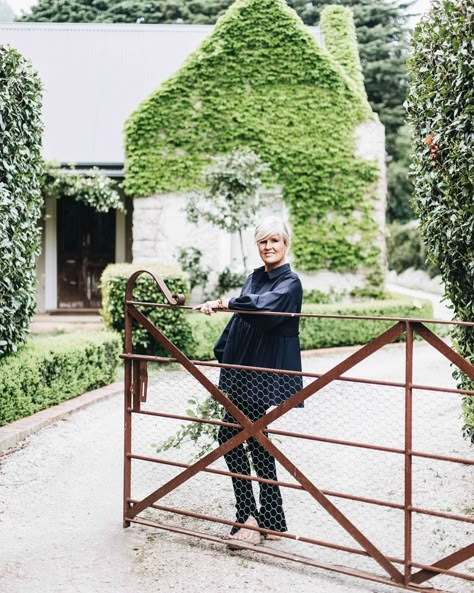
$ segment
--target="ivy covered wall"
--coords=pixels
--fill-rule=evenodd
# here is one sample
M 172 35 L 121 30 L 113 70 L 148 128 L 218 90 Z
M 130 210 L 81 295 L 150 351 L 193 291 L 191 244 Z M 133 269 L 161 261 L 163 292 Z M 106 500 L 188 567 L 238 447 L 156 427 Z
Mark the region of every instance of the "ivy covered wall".
M 125 130 L 126 164 L 125 191 L 135 197 L 193 190 L 201 186 L 203 169 L 214 155 L 225 154 L 236 148 L 250 148 L 272 167 L 266 183 L 282 185 L 284 201 L 289 208 L 294 237 L 292 249 L 296 268 L 307 271 L 322 270 L 348 271 L 363 268 L 379 268 L 380 256 L 375 240 L 379 228 L 373 219 L 374 193 L 379 171 L 377 164 L 355 156 L 354 131 L 359 124 L 373 117 L 360 78 L 355 36 L 349 10 L 339 7 L 322 16 L 328 50 L 319 46 L 293 10 L 282 0 L 237 0 L 219 21 L 209 38 L 189 57 L 180 70 L 144 101 L 128 119 Z M 374 274 L 372 284 L 381 283 L 381 274 Z M 335 61 L 343 56 L 342 65 Z

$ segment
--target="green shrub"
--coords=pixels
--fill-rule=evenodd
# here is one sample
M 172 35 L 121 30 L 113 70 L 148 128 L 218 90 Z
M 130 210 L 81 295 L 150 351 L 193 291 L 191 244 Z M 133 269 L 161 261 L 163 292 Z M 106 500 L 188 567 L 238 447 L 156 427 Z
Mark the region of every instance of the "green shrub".
M 403 225 L 396 223 L 387 226 L 387 256 L 389 269 L 400 273 L 410 268 L 425 270 L 432 277 L 438 275 L 440 271 L 438 267 L 427 259 L 429 257 L 425 243 L 423 242 L 421 233 L 417 224 L 410 223 Z
M 186 295 L 189 291 L 188 284 L 180 268 L 145 264 L 130 264 L 122 263 L 108 265 L 102 274 L 100 284 L 102 296 L 102 314 L 106 327 L 119 332 L 124 338 L 124 309 L 125 291 L 128 278 L 137 270 L 146 269 L 159 276 L 164 280 L 172 294 L 182 293 Z M 189 348 L 193 340 L 190 327 L 186 319 L 184 310 L 180 309 L 137 307 L 144 314 L 180 349 L 185 349 Z M 144 302 L 151 302 L 162 303 L 166 300 L 150 275 L 145 274 L 139 278 L 134 291 L 134 300 Z M 161 355 L 165 352 L 143 327 L 135 327 L 133 334 L 133 342 L 134 352 L 146 354 Z
M 109 384 L 113 380 L 120 350 L 120 340 L 117 334 L 110 332 L 100 332 L 94 333 L 85 332 L 74 334 L 68 334 L 52 337 L 39 337 L 29 341 L 15 353 L 0 359 L 0 426 L 29 415 L 95 388 Z
M 41 118 L 41 81 L 29 62 L 14 49 L 0 44 L 0 251 L 0 355 L 16 351 L 17 346 L 24 342 L 28 334 L 29 325 L 35 309 L 36 293 L 36 259 L 40 250 L 40 236 L 39 223 L 42 201 L 40 190 L 40 176 L 42 171 L 41 142 L 42 127 Z
M 362 344 L 375 337 L 393 324 L 389 321 L 379 321 L 320 318 L 302 318 L 300 324 L 300 338 L 302 350 Z M 303 312 L 316 314 L 331 315 L 378 316 L 404 318 L 432 318 L 432 306 L 430 302 L 426 301 L 413 302 L 400 300 L 387 300 L 346 304 L 314 305 L 303 305 Z M 208 360 L 214 358 L 213 347 L 229 318 L 229 314 L 218 313 L 209 318 L 198 314 L 189 314 L 188 319 L 194 339 L 194 343 L 187 353 L 192 358 L 198 360 Z
M 309 304 L 307 303 L 316 304 L 328 304 L 332 302 L 336 302 L 343 299 L 346 295 L 343 293 L 339 294 L 332 290 L 326 292 L 316 289 L 305 289 L 303 292 L 303 302 Z
M 472 49 L 474 6 L 472 2 L 453 0 L 434 0 L 429 13 L 416 27 L 413 37 L 413 51 L 409 63 L 411 81 L 407 102 L 409 122 L 413 130 L 413 153 L 414 207 L 420 222 L 420 228 L 430 256 L 440 268 L 446 296 L 452 304 L 456 318 L 463 321 L 474 321 L 474 218 L 473 214 L 474 174 L 474 153 L 472 143 L 473 54 Z M 458 326 L 452 332 L 453 343 L 461 355 L 474 364 L 474 327 Z M 465 420 L 464 433 L 474 444 L 474 397 L 465 397 L 464 402 Z M 458 387 L 465 389 L 474 389 L 474 382 L 462 373 L 457 373 Z
M 230 318 L 230 314 L 224 313 L 218 313 L 209 317 L 203 315 L 199 313 L 192 313 L 187 316 L 187 320 L 191 328 L 193 339 L 193 344 L 186 354 L 191 358 L 197 360 L 209 360 L 214 359 L 213 347 Z
M 389 321 L 376 321 L 357 319 L 307 318 L 302 318 L 300 324 L 300 338 L 302 350 L 364 344 L 377 336 L 394 323 Z M 308 313 L 330 315 L 346 315 L 406 318 L 432 318 L 432 304 L 427 301 L 415 302 L 394 300 L 392 301 L 376 301 L 347 304 L 315 305 L 307 305 L 303 307 L 303 312 Z

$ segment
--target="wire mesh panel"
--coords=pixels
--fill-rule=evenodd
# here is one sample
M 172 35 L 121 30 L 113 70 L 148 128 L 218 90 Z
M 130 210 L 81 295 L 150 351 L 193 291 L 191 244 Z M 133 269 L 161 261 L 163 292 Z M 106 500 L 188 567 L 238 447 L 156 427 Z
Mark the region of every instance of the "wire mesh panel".
M 472 589 L 472 493 L 473 481 L 470 445 L 462 439 L 460 427 L 460 395 L 452 389 L 434 391 L 428 386 L 412 386 L 412 327 L 406 322 L 396 324 L 357 353 L 350 355 L 322 373 L 312 372 L 311 360 L 306 360 L 304 373 L 189 361 L 154 328 L 147 328 L 172 355 L 169 360 L 126 353 L 125 462 L 124 523 L 140 522 L 228 544 L 231 549 L 248 549 L 369 578 L 413 589 L 434 577 L 442 590 L 463 593 Z M 343 374 L 401 333 L 400 327 L 407 329 L 405 381 L 397 383 Z

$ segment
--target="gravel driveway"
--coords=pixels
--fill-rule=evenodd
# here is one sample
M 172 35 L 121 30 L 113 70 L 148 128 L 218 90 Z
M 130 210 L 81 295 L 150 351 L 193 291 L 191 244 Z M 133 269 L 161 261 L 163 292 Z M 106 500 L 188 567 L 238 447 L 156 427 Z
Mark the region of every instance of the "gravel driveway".
M 386 593 L 395 589 L 293 563 L 245 552 L 229 552 L 220 545 L 137 525 L 122 529 L 122 400 L 118 397 L 90 407 L 33 435 L 23 446 L 0 459 L 0 590 L 4 593 L 142 593 L 174 591 L 185 593 L 210 592 L 287 593 L 292 590 L 302 593 Z M 386 443 L 398 446 L 402 435 L 395 419 L 399 413 L 397 396 L 380 411 L 381 391 L 354 390 L 350 396 L 342 389 L 333 391 L 329 407 L 323 397 L 318 401 L 317 414 L 312 415 L 310 404 L 287 422 L 317 424 L 318 414 L 333 420 L 334 426 L 324 423 L 325 434 L 332 436 L 343 428 L 345 438 L 360 438 L 361 424 L 349 421 L 354 414 L 363 419 L 369 415 L 374 429 L 384 436 Z M 377 481 L 384 470 L 399 476 L 403 468 L 371 462 L 364 473 L 354 470 L 360 460 L 349 452 L 345 455 L 320 452 L 313 457 L 294 450 L 285 442 L 280 443 L 308 472 L 315 471 L 322 487 L 330 487 L 329 477 L 341 488 L 352 486 L 350 491 L 369 496 L 364 489 L 369 481 L 378 488 L 375 497 L 398 496 L 398 482 Z M 420 464 L 414 495 L 418 505 L 458 513 L 471 513 L 474 502 L 472 474 L 463 466 L 449 465 L 448 473 L 438 462 Z M 467 457 L 471 450 L 459 436 L 460 416 L 456 396 L 438 395 L 435 404 L 426 405 L 426 395 L 420 392 L 415 431 L 415 448 L 429 447 L 431 451 Z M 453 538 L 458 547 L 473 539 L 466 522 L 454 533 L 434 520 L 421 542 L 416 531 L 414 540 L 428 561 L 431 553 L 450 553 Z M 415 362 L 419 371 L 414 381 L 447 386 L 451 384 L 449 365 L 427 345 L 416 344 Z M 405 357 L 402 346 L 391 346 L 349 374 L 398 380 L 402 378 L 398 367 Z M 231 510 L 231 500 L 225 489 L 190 488 L 182 491 L 180 504 L 188 503 L 195 509 L 217 509 L 225 515 Z M 352 516 L 371 536 L 383 542 L 389 540 L 388 552 L 400 545 L 400 529 L 386 524 L 388 510 L 370 517 L 359 508 Z M 297 491 L 294 498 L 287 497 L 285 507 L 292 519 L 291 530 L 296 532 L 311 528 L 312 523 L 330 537 L 332 527 L 317 509 L 313 515 L 302 513 Z M 305 369 L 318 372 L 328 368 L 348 354 L 332 352 L 304 359 Z M 160 485 L 150 481 L 146 473 L 136 471 L 136 487 L 146 493 Z M 473 590 L 467 583 L 446 579 L 438 585 L 457 593 Z M 144 432 L 136 445 L 151 453 L 156 435 Z M 292 553 L 296 544 L 288 540 L 270 544 Z M 322 548 L 320 557 L 312 550 L 312 557 L 328 560 L 331 552 Z M 224 527 L 211 525 L 209 531 L 220 535 Z M 350 513 L 345 501 L 336 500 L 338 507 Z M 151 390 L 159 391 L 159 378 Z M 178 396 L 169 407 L 179 406 Z

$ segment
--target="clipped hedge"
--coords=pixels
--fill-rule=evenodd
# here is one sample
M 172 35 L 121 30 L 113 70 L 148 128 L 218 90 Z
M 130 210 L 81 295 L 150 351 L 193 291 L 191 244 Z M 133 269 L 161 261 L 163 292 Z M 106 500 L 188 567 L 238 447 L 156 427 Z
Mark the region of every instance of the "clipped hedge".
M 387 321 L 379 321 L 320 318 L 302 318 L 300 325 L 300 338 L 302 350 L 362 344 L 374 338 L 394 323 Z M 303 305 L 303 313 L 339 315 L 376 316 L 406 318 L 432 318 L 432 304 L 427 301 L 414 302 L 398 300 L 387 300 L 348 304 L 314 305 Z M 209 360 L 214 358 L 213 347 L 229 318 L 228 314 L 219 313 L 209 318 L 198 314 L 189 314 L 188 319 L 194 339 L 194 343 L 186 353 L 192 358 L 198 360 Z
M 35 309 L 36 293 L 36 259 L 40 250 L 40 229 L 38 224 L 41 212 L 42 198 L 40 190 L 40 177 L 42 170 L 41 143 L 42 128 L 41 117 L 41 102 L 42 86 L 38 75 L 33 69 L 30 62 L 14 49 L 0 43 L 0 251 L 0 356 L 16 351 L 17 347 L 25 341 L 28 335 L 29 325 Z
M 211 35 L 189 56 L 180 69 L 138 106 L 128 119 L 125 126 L 126 170 L 125 189 L 130 196 L 150 196 L 158 193 L 185 192 L 203 187 L 202 172 L 213 156 L 228 154 L 237 148 L 253 150 L 271 167 L 265 183 L 281 186 L 294 231 L 292 249 L 298 269 L 307 271 L 325 269 L 337 271 L 381 269 L 381 253 L 377 246 L 378 226 L 374 219 L 374 193 L 379 173 L 377 163 L 356 157 L 354 134 L 357 125 L 374 117 L 360 79 L 356 39 L 349 11 L 339 8 L 322 15 L 324 29 L 331 51 L 319 46 L 293 10 L 282 0 L 237 0 L 217 23 Z M 382 273 L 367 278 L 367 283 L 383 284 Z M 333 55 L 343 58 L 343 65 L 337 62 Z
M 390 321 L 375 321 L 358 319 L 302 318 L 300 325 L 300 338 L 302 350 L 364 344 L 377 336 L 394 323 Z M 395 300 L 387 300 L 364 303 L 320 305 L 308 305 L 303 307 L 304 313 L 338 315 L 374 316 L 404 318 L 421 318 L 430 319 L 433 315 L 431 302 L 425 301 L 414 302 Z
M 108 265 L 102 274 L 100 284 L 102 299 L 102 317 L 107 328 L 119 332 L 123 341 L 124 335 L 124 303 L 127 280 L 137 270 L 145 269 L 161 277 L 165 282 L 172 294 L 189 294 L 189 287 L 182 271 L 176 267 L 136 263 L 132 264 L 124 263 Z M 178 309 L 138 307 L 179 349 L 188 349 L 193 340 L 190 327 L 186 320 L 184 310 Z M 165 299 L 150 275 L 145 274 L 139 278 L 134 291 L 134 301 L 164 303 Z M 144 354 L 161 355 L 166 352 L 159 346 L 145 329 L 141 327 L 135 327 L 133 334 L 133 344 L 134 352 Z
M 120 340 L 117 334 L 110 332 L 83 332 L 50 337 L 39 337 L 28 341 L 24 347 L 0 360 L 0 426 L 29 415 L 95 388 L 106 385 L 113 381 L 120 350 Z

